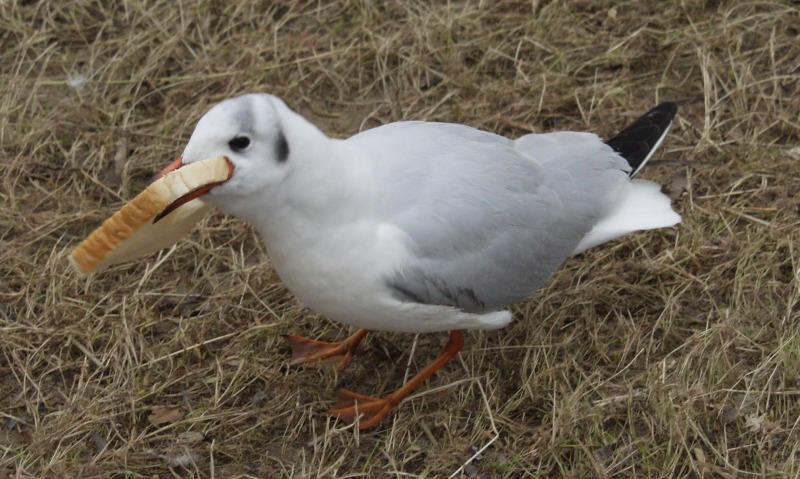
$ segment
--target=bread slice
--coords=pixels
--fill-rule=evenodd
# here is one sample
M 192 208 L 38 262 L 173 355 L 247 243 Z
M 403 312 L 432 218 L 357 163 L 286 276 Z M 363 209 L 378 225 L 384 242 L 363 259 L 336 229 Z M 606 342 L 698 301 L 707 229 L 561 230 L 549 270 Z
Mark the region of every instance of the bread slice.
M 205 186 L 226 181 L 231 175 L 231 165 L 225 157 L 220 156 L 188 164 L 161 177 L 146 188 L 90 234 L 70 255 L 70 261 L 76 270 L 85 274 L 98 271 L 110 265 L 127 261 L 152 253 L 172 245 L 189 232 L 211 207 L 199 199 L 194 199 L 176 208 L 154 222 L 157 216 L 179 198 Z

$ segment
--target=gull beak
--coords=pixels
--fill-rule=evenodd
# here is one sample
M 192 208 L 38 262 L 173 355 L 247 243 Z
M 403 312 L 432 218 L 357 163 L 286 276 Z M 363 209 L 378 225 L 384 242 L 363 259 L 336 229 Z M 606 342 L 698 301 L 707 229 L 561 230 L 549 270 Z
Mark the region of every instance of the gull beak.
M 178 169 L 183 165 L 183 158 L 181 155 L 178 159 L 172 162 L 164 168 L 155 176 L 154 180 L 158 179 L 162 177 L 168 173 Z
M 226 161 L 228 168 L 227 178 L 221 181 L 212 182 L 198 187 L 179 197 L 171 203 L 152 220 L 154 224 L 176 209 L 188 202 L 201 197 L 209 192 L 213 188 L 227 181 L 232 177 L 234 170 L 234 165 L 227 157 L 223 159 Z M 169 173 L 177 170 L 183 166 L 183 158 L 181 157 L 171 163 L 157 174 L 156 179 L 160 178 Z

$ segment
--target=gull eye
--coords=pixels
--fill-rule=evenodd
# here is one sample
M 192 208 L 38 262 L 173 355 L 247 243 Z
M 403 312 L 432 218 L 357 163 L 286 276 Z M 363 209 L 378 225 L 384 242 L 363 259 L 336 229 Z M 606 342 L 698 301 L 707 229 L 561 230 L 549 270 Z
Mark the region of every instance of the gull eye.
M 246 149 L 250 144 L 250 139 L 245 136 L 237 136 L 230 140 L 228 144 L 232 151 L 236 152 L 240 152 Z

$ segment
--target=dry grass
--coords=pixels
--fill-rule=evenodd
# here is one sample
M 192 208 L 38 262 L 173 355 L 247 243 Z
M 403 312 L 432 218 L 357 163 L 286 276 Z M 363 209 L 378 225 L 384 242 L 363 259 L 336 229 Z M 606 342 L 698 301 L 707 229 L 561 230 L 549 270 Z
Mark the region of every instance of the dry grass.
M 800 85 L 800 18 L 796 1 L 406 1 L 171 2 L 11 1 L 0 2 L 0 149 L 0 477 L 448 477 L 482 446 L 489 445 L 463 472 L 467 477 L 751 477 L 783 477 L 800 475 L 800 211 Z M 348 331 L 302 307 L 278 281 L 253 230 L 237 220 L 216 214 L 176 249 L 84 282 L 68 270 L 63 254 L 180 152 L 197 118 L 216 100 L 246 91 L 272 91 L 333 135 L 342 136 L 389 121 L 412 118 L 460 122 L 508 135 L 559 129 L 593 130 L 606 136 L 661 99 L 680 101 L 680 116 L 663 150 L 643 176 L 686 190 L 676 203 L 685 220 L 679 228 L 635 235 L 571 259 L 543 290 L 515 308 L 517 320 L 504 331 L 467 334 L 467 348 L 377 430 L 359 434 L 323 414 L 339 384 L 364 392 L 389 391 L 436 354 L 446 335 L 412 336 L 381 334 L 371 337 L 345 373 L 287 368 L 282 332 L 334 340 Z

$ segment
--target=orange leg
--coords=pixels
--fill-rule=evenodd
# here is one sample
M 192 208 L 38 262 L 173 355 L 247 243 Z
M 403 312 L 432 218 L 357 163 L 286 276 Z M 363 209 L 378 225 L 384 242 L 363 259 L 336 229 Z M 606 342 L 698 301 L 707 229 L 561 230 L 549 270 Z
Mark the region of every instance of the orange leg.
M 455 330 L 450 332 L 450 339 L 448 343 L 436 359 L 400 388 L 382 399 L 363 395 L 344 389 L 338 390 L 338 403 L 329 410 L 330 414 L 350 423 L 354 422 L 360 414 L 359 429 L 367 429 L 376 425 L 387 416 L 391 409 L 402 401 L 440 368 L 459 353 L 463 346 L 463 337 L 460 330 Z
M 292 358 L 290 362 L 292 365 L 311 366 L 318 366 L 322 361 L 327 362 L 336 362 L 336 367 L 340 370 L 344 369 L 349 363 L 354 351 L 358 345 L 368 333 L 368 329 L 360 329 L 343 341 L 334 343 L 313 340 L 297 336 L 287 335 L 286 340 L 292 350 Z

